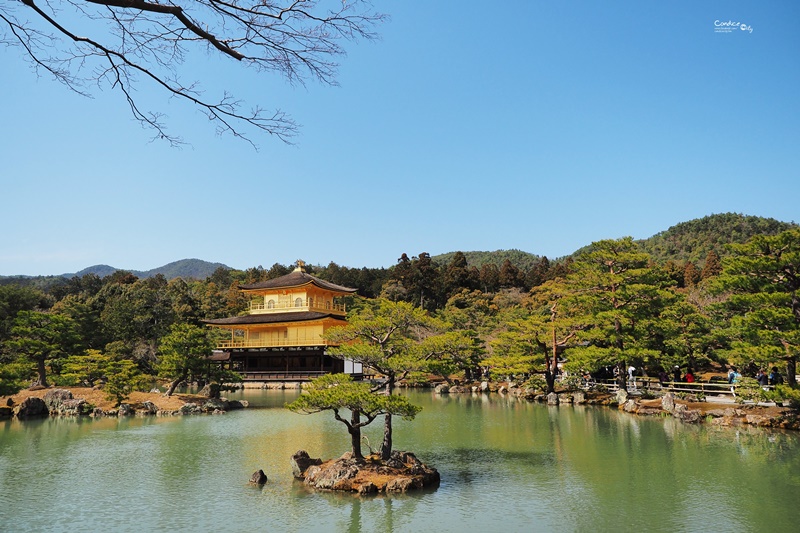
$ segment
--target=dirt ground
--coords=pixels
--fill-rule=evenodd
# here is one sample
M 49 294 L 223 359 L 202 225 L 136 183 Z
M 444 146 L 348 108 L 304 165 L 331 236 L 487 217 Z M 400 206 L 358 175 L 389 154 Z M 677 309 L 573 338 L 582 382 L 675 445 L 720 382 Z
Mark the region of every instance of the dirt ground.
M 133 392 L 126 402 L 136 408 L 146 401 L 150 401 L 161 410 L 177 410 L 187 402 L 203 402 L 206 398 L 197 395 L 179 394 L 174 394 L 169 398 L 160 393 Z M 79 387 L 58 387 L 71 391 L 74 398 L 83 398 L 89 403 L 104 410 L 109 410 L 115 408 L 114 401 L 105 398 L 105 393 L 101 390 Z M 15 405 L 21 403 L 26 397 L 43 397 L 46 392 L 53 389 L 44 389 L 31 391 L 26 389 L 10 397 Z M 0 405 L 6 405 L 8 397 L 0 397 Z

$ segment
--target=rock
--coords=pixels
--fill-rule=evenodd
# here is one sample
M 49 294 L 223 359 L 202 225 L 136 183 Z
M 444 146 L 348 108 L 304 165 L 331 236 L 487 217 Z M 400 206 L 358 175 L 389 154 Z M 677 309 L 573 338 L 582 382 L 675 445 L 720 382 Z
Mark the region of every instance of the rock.
M 309 468 L 306 472 L 304 483 L 319 489 L 340 490 L 349 491 L 352 487 L 351 480 L 356 477 L 359 471 L 358 465 L 353 460 L 343 460 L 341 459 L 330 463 L 324 468 Z
M 11 407 L 13 407 L 14 403 L 14 402 L 13 398 L 9 397 L 6 402 L 6 406 Z
M 260 486 L 263 486 L 268 480 L 266 474 L 260 468 L 258 471 L 254 472 L 249 481 L 249 483 Z
M 404 492 L 410 489 L 439 485 L 440 479 L 438 471 L 423 464 L 413 453 L 405 451 L 393 451 L 388 461 L 381 461 L 375 456 L 371 456 L 364 460 L 355 460 L 349 452 L 338 459 L 317 465 L 310 465 L 305 472 L 304 479 L 305 484 L 318 489 L 356 492 L 360 494 L 371 494 L 381 492 Z
M 620 408 L 626 412 L 632 413 L 636 411 L 637 407 L 636 403 L 633 399 L 629 399 L 622 404 L 620 404 Z
M 559 403 L 564 403 L 569 404 L 573 403 L 573 395 L 571 394 L 564 394 L 559 396 Z
M 674 396 L 670 391 L 663 396 L 661 401 L 662 405 L 662 409 L 668 412 L 672 413 L 675 409 L 675 400 Z
M 117 416 L 131 416 L 135 415 L 135 411 L 131 405 L 126 403 L 121 403 L 118 408 Z
M 373 482 L 367 482 L 361 485 L 360 485 L 358 490 L 359 494 L 363 495 L 374 494 L 378 492 L 378 488 Z
M 229 412 L 231 410 L 238 410 L 246 408 L 250 404 L 246 401 L 232 400 L 228 401 L 227 402 Z
M 679 404 L 675 406 L 673 412 L 673 416 L 685 422 L 690 423 L 695 423 L 700 422 L 703 418 L 702 413 L 698 410 L 692 410 L 688 409 L 686 405 Z
M 662 409 L 655 407 L 644 407 L 640 406 L 636 412 L 639 415 L 648 416 L 655 416 L 659 415 L 663 412 Z
M 480 391 L 483 392 L 489 392 L 489 385 L 487 381 L 482 381 L 480 385 Z
M 0 419 L 2 419 L 11 418 L 13 415 L 13 411 L 12 407 L 8 406 L 0 406 Z
M 142 409 L 138 410 L 136 414 L 147 415 L 154 415 L 159 411 L 156 405 L 149 401 L 145 401 L 142 405 Z
M 438 394 L 445 394 L 450 392 L 450 388 L 448 385 L 444 384 L 439 384 L 434 388 L 434 392 Z
M 228 407 L 228 402 L 217 398 L 211 398 L 204 403 L 201 409 L 205 412 L 222 411 L 227 411 Z
M 625 404 L 628 400 L 628 392 L 623 389 L 619 389 L 616 394 L 616 401 L 619 406 L 621 406 Z
M 586 402 L 586 396 L 584 392 L 582 391 L 577 391 L 572 394 L 574 404 L 582 404 Z
M 47 404 L 40 398 L 32 397 L 28 397 L 13 409 L 14 415 L 20 419 L 24 419 L 47 416 L 49 415 L 49 410 Z
M 515 388 L 518 386 L 516 382 L 512 381 L 509 381 L 508 384 L 508 389 L 510 390 Z
M 547 404 L 550 405 L 558 405 L 559 403 L 559 398 L 558 394 L 554 393 L 550 393 L 546 396 L 547 400 Z
M 62 416 L 75 416 L 88 415 L 92 412 L 93 406 L 80 397 L 79 399 L 69 399 L 62 401 L 59 405 L 54 408 L 51 408 L 51 414 L 56 414 Z
M 472 386 L 471 388 L 471 392 L 473 393 L 477 393 L 480 390 L 478 386 Z
M 535 399 L 538 393 L 537 390 L 530 387 L 528 387 L 521 391 L 520 396 L 527 400 L 531 401 Z
M 51 389 L 45 393 L 42 399 L 51 411 L 56 411 L 63 401 L 73 399 L 73 395 L 71 391 L 63 389 Z
M 199 395 L 207 397 L 211 399 L 218 399 L 220 396 L 221 388 L 218 383 L 209 383 L 204 386 L 199 393 Z
M 414 485 L 414 480 L 410 478 L 404 477 L 399 477 L 393 479 L 387 483 L 386 488 L 386 492 L 407 492 L 411 488 L 420 488 L 415 486 Z
M 505 394 L 507 390 L 505 386 L 501 386 L 498 390 L 498 393 L 503 394 Z
M 303 479 L 310 466 L 321 465 L 322 463 L 320 458 L 312 459 L 305 450 L 300 450 L 294 454 L 291 459 L 292 469 L 293 476 L 297 479 Z
M 771 424 L 771 420 L 769 417 L 758 415 L 751 415 L 749 414 L 745 416 L 745 420 L 747 424 L 760 426 L 763 427 L 769 427 Z
M 181 414 L 199 414 L 203 412 L 202 408 L 195 403 L 189 402 L 183 405 L 179 410 Z

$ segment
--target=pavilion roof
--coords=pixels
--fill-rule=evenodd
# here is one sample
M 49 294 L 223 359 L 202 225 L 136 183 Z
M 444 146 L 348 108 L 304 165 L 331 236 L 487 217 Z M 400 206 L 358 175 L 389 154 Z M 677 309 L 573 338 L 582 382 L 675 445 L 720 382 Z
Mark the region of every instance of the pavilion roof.
M 311 321 L 329 318 L 345 322 L 344 317 L 334 314 L 309 311 L 300 311 L 296 312 L 270 313 L 255 314 L 217 319 L 211 319 L 203 320 L 202 322 L 209 325 L 246 325 L 269 324 L 287 322 L 294 322 Z
M 312 284 L 320 288 L 336 292 L 345 293 L 355 293 L 357 289 L 342 286 L 320 279 L 305 272 L 300 269 L 296 270 L 286 275 L 276 278 L 256 283 L 239 285 L 239 289 L 244 290 L 271 289 L 283 289 L 294 288 L 310 284 Z

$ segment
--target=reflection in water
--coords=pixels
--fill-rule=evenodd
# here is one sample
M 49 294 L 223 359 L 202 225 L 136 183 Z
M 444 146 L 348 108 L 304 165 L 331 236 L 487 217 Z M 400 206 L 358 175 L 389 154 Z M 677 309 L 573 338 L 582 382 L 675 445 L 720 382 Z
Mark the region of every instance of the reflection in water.
M 412 495 L 364 496 L 310 491 L 292 478 L 288 458 L 300 448 L 317 457 L 331 458 L 348 449 L 348 437 L 341 425 L 325 414 L 300 416 L 281 408 L 296 396 L 296 391 L 248 391 L 240 395 L 261 407 L 214 417 L 99 419 L 53 419 L 25 422 L 0 422 L 0 530 L 25 531 L 81 529 L 127 531 L 207 530 L 352 531 L 461 531 L 592 531 L 644 529 L 650 531 L 791 531 L 796 526 L 790 513 L 775 511 L 793 509 L 800 498 L 800 441 L 796 433 L 683 424 L 670 418 L 643 418 L 603 408 L 533 404 L 508 397 L 480 395 L 435 396 L 428 393 L 411 393 L 412 400 L 425 408 L 415 421 L 396 423 L 396 448 L 410 450 L 441 471 L 441 487 Z M 250 475 L 262 468 L 270 480 L 262 489 L 247 485 Z M 371 442 L 380 442 L 380 424 L 367 432 Z

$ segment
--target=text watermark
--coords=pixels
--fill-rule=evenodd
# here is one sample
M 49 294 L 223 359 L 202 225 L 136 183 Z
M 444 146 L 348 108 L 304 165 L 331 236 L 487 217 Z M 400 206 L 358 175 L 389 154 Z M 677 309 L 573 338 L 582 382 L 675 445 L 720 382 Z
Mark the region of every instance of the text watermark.
M 715 33 L 726 33 L 743 32 L 752 33 L 753 29 L 752 26 L 748 24 L 730 20 L 718 20 L 720 19 L 714 21 L 714 29 Z

